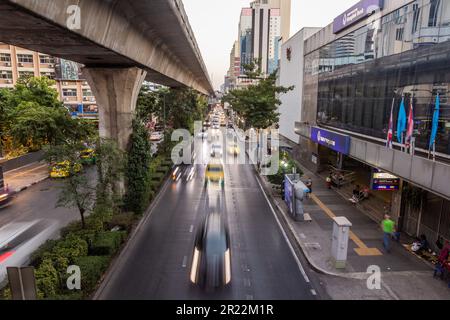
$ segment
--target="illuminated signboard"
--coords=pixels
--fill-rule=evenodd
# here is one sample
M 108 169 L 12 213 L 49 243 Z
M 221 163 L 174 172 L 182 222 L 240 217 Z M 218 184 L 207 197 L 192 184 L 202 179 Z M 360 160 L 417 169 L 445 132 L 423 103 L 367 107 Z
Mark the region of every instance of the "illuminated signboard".
M 371 15 L 372 13 L 383 9 L 384 0 L 363 0 L 358 3 L 342 14 L 334 20 L 333 25 L 333 33 L 336 34 L 360 21 Z
M 372 176 L 372 190 L 388 191 L 399 190 L 400 182 L 400 178 L 391 174 L 384 172 L 381 171 L 377 169 L 374 169 Z

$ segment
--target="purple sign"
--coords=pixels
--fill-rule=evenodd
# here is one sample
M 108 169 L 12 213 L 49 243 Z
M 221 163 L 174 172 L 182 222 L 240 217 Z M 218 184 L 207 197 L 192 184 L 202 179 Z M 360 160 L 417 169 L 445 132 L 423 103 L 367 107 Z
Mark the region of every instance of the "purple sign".
M 384 0 L 362 0 L 358 3 L 345 12 L 338 17 L 334 19 L 333 28 L 333 33 L 336 34 L 345 29 L 367 17 L 377 10 L 383 10 Z
M 350 136 L 340 134 L 320 128 L 316 127 L 311 127 L 311 140 L 319 144 L 327 147 L 331 149 L 340 153 L 348 155 L 350 151 Z

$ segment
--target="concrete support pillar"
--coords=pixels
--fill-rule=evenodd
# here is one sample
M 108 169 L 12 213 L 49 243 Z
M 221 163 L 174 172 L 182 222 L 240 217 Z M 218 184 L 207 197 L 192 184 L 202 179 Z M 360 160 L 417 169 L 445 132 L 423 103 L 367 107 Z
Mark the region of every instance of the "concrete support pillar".
M 104 138 L 109 138 L 117 142 L 120 149 L 125 151 L 128 149 L 129 139 L 132 132 L 132 122 L 139 92 L 147 72 L 135 67 L 129 68 L 97 68 L 85 67 L 82 71 L 89 84 L 96 99 L 99 108 L 100 136 Z

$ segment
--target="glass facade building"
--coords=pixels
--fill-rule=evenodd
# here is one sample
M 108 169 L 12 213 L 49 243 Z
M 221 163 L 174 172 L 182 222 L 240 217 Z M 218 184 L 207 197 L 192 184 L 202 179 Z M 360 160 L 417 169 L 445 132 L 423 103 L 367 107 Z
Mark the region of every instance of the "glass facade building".
M 441 111 L 436 149 L 440 153 L 450 155 L 450 56 L 450 0 L 415 0 L 377 19 L 368 19 L 368 23 L 359 29 L 346 34 L 305 56 L 305 63 L 303 117 L 307 119 L 316 118 L 319 124 L 350 131 L 370 137 L 386 139 L 391 108 L 394 100 L 394 122 L 396 123 L 401 98 L 405 97 L 407 113 L 409 101 L 413 102 L 414 110 L 416 146 L 427 151 L 431 130 L 431 123 L 437 93 L 440 95 Z

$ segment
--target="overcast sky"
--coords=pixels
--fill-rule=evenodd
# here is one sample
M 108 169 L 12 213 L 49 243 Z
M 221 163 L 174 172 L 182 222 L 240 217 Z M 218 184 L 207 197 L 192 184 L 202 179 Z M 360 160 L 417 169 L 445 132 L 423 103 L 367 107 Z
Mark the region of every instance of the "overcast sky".
M 249 6 L 250 0 L 183 0 L 184 6 L 207 67 L 215 89 L 219 89 L 224 80 L 225 75 L 229 66 L 229 57 L 233 43 L 237 40 L 239 19 L 241 8 Z M 305 26 L 312 27 L 322 27 L 332 22 L 333 19 L 359 1 L 357 0 L 292 0 L 291 25 L 291 36 Z

